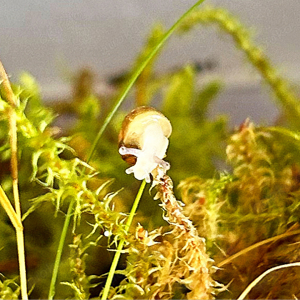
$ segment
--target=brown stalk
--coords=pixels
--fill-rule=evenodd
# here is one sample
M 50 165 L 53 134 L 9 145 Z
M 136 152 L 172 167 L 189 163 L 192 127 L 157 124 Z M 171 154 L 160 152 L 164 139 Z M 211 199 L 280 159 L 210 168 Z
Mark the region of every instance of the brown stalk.
M 16 114 L 15 109 L 17 105 L 17 101 L 12 89 L 6 72 L 0 60 L 0 73 L 1 83 L 3 87 L 5 97 L 10 106 L 8 113 L 9 121 L 9 133 L 11 152 L 11 170 L 14 200 L 15 204 L 15 209 L 12 213 L 12 207 L 10 207 L 5 199 L 5 193 L 2 194 L 0 199 L 2 206 L 5 202 L 6 206 L 6 212 L 10 211 L 9 217 L 14 219 L 13 225 L 14 225 L 16 232 L 18 252 L 21 290 L 22 299 L 28 300 L 27 289 L 26 269 L 25 262 L 25 256 L 24 239 L 23 228 L 21 218 L 21 209 L 19 196 L 18 181 L 18 170 L 17 147 L 17 131 Z
M 182 207 L 175 197 L 173 190 L 173 183 L 170 177 L 166 175 L 161 176 L 159 171 L 158 174 L 154 177 L 153 186 L 156 186 L 158 191 L 155 198 L 161 200 L 161 205 L 166 213 L 164 218 L 173 228 L 173 233 L 176 238 L 176 242 L 174 239 L 174 245 L 177 252 L 175 261 L 173 262 L 174 268 L 177 264 L 178 269 L 176 273 L 180 273 L 185 275 L 179 276 L 177 280 L 185 285 L 191 291 L 187 293 L 187 299 L 212 299 L 212 289 L 213 281 L 210 275 L 209 258 L 206 252 L 205 240 L 199 236 L 197 230 L 192 223 L 183 213 Z
M 240 251 L 229 257 L 217 264 L 217 267 L 220 268 L 229 263 L 238 257 L 247 253 L 252 250 L 268 243 L 274 242 L 280 239 L 290 236 L 298 234 L 300 234 L 300 230 L 296 230 L 294 231 L 286 232 L 286 233 L 275 236 L 262 241 L 256 243 Z

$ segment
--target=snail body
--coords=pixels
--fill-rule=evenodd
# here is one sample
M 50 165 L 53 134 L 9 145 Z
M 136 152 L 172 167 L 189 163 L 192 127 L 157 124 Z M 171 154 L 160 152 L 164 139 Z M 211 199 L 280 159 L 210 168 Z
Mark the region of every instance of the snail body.
M 160 165 L 163 169 L 168 170 L 170 165 L 162 159 L 165 157 L 169 142 L 168 139 L 172 131 L 172 127 L 170 121 L 159 111 L 151 107 L 142 106 L 135 109 L 128 114 L 123 121 L 122 128 L 119 135 L 119 152 L 124 160 L 132 166 L 126 170 L 127 174 L 133 173 L 136 179 L 141 180 L 145 179 L 147 183 L 150 182 L 150 173 Z

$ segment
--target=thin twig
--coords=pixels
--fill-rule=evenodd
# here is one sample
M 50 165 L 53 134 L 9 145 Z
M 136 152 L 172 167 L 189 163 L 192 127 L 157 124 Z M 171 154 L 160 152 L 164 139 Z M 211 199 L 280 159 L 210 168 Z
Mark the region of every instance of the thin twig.
M 265 240 L 261 241 L 250 246 L 242 250 L 231 256 L 220 262 L 217 266 L 219 268 L 227 264 L 238 257 L 245 254 L 250 251 L 261 246 L 265 244 L 270 243 L 283 238 L 294 235 L 299 234 L 300 234 L 300 230 L 296 230 L 296 231 L 287 232 L 283 234 L 278 235 Z
M 10 106 L 8 114 L 9 118 L 9 132 L 11 152 L 11 169 L 13 189 L 13 193 L 15 205 L 15 209 L 17 217 L 20 223 L 22 223 L 21 219 L 21 209 L 19 196 L 18 181 L 18 170 L 17 147 L 17 133 L 16 114 L 15 109 L 17 105 L 17 101 L 15 96 L 12 90 L 9 80 L 1 61 L 0 62 L 0 77 L 2 81 L 2 85 L 5 93 L 6 100 L 9 102 Z M 19 262 L 20 278 L 22 299 L 28 299 L 27 290 L 26 268 L 25 261 L 24 237 L 23 230 L 23 226 L 15 227 L 16 232 Z
M 0 62 L 0 73 L 1 83 L 3 87 L 5 93 L 6 99 L 13 108 L 14 106 L 15 108 L 16 104 L 15 96 L 11 88 L 11 86 L 8 77 L 1 61 Z

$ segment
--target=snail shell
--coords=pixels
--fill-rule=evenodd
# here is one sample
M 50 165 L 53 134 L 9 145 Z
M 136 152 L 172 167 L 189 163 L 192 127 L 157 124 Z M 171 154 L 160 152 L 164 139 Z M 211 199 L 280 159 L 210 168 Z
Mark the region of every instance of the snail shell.
M 121 130 L 119 134 L 119 148 L 123 147 L 130 148 L 143 149 L 145 139 L 144 135 L 146 127 L 152 124 L 156 123 L 160 126 L 165 137 L 168 139 L 172 132 L 172 127 L 170 121 L 159 111 L 152 107 L 144 106 L 140 106 L 130 112 L 125 118 L 122 124 Z M 136 156 L 131 154 L 122 154 L 122 159 L 126 161 L 128 164 L 133 165 L 136 163 Z

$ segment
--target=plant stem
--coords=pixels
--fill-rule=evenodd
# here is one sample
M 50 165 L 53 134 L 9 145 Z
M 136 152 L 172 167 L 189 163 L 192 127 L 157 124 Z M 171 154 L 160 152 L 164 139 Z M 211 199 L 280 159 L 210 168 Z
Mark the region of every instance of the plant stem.
M 24 239 L 23 228 L 21 229 L 16 229 L 17 246 L 18 252 L 19 265 L 20 273 L 20 278 L 21 292 L 22 298 L 23 300 L 27 300 L 28 299 L 27 288 L 26 268 L 25 257 L 25 250 Z
M 118 264 L 121 253 L 125 242 L 125 238 L 122 238 L 119 243 L 110 268 L 106 282 L 101 299 L 101 300 L 105 300 L 107 299 L 110 288 L 116 268 Z M 144 179 L 140 186 L 139 190 L 137 194 L 131 209 L 129 216 L 125 225 L 126 232 L 124 233 L 127 235 L 137 208 L 143 192 L 146 184 L 147 183 Z
M 0 77 L 2 80 L 2 84 L 5 92 L 5 96 L 10 105 L 8 113 L 9 119 L 9 136 L 11 152 L 11 158 L 10 162 L 11 166 L 12 183 L 13 189 L 13 193 L 15 205 L 15 210 L 18 221 L 18 223 L 22 224 L 21 208 L 19 196 L 18 181 L 18 169 L 17 146 L 17 127 L 16 114 L 15 109 L 17 105 L 17 101 L 12 89 L 6 72 L 0 60 Z M 17 243 L 19 264 L 20 279 L 21 291 L 22 299 L 26 300 L 28 299 L 27 290 L 26 267 L 25 260 L 24 233 L 23 232 L 23 226 L 15 226 Z
M 23 226 L 18 217 L 14 209 L 1 186 L 0 187 L 0 202 L 2 206 L 6 212 L 10 219 L 15 229 L 17 229 L 22 230 Z
M 70 202 L 64 223 L 63 228 L 60 239 L 59 244 L 56 255 L 53 271 L 49 290 L 48 299 L 53 299 L 53 298 L 55 294 L 55 286 L 57 278 L 60 263 L 63 249 L 70 222 L 72 215 L 73 208 L 75 203 L 75 199 L 72 199 Z
M 220 268 L 229 263 L 238 257 L 247 253 L 252 250 L 268 243 L 270 243 L 283 238 L 294 235 L 299 234 L 300 234 L 300 230 L 296 230 L 296 231 L 287 232 L 283 234 L 278 235 L 267 239 L 254 244 L 244 249 L 229 257 L 217 264 L 217 267 Z
M 146 58 L 132 75 L 127 85 L 121 95 L 104 121 L 104 122 L 99 131 L 88 155 L 87 161 L 89 161 L 93 155 L 96 148 L 101 137 L 107 126 L 118 109 L 126 97 L 136 80 L 151 60 L 157 53 L 162 47 L 168 39 L 179 26 L 183 19 L 188 15 L 205 0 L 199 0 L 176 21 L 170 29 L 166 32 L 162 38 Z

